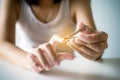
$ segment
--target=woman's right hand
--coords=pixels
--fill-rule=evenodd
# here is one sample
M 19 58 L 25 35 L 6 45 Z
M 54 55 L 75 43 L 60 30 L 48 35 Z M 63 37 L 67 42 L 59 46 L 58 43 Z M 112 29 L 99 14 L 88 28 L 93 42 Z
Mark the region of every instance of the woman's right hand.
M 58 66 L 62 60 L 67 59 L 72 60 L 74 57 L 74 55 L 70 53 L 66 52 L 56 52 L 55 47 L 57 44 L 58 43 L 55 39 L 55 37 L 52 37 L 48 43 L 45 43 L 40 45 L 31 52 L 31 54 L 28 54 L 27 58 L 27 62 L 28 61 L 30 65 L 32 70 L 36 72 L 40 72 L 44 70 L 46 71 L 50 69 L 55 66 Z

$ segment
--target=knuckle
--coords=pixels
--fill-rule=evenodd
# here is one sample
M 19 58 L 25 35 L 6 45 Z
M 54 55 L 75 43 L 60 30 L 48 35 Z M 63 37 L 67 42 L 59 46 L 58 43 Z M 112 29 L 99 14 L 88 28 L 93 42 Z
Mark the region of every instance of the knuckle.
M 38 48 L 34 50 L 33 55 L 37 56 L 35 57 L 40 57 L 41 56 L 43 52 L 42 53 L 40 49 L 42 48 Z
M 39 48 L 34 48 L 36 49 L 32 50 L 32 53 L 34 53 L 38 52 Z
M 96 50 L 98 52 L 103 52 L 104 50 L 104 48 L 102 47 L 97 47 Z
M 96 51 L 98 52 L 102 52 L 104 50 L 103 46 L 99 45 L 101 46 L 96 46 Z
M 49 43 L 46 43 L 39 45 L 38 49 L 41 48 L 45 48 L 51 46 L 51 44 Z
M 32 58 L 33 54 L 29 54 L 29 52 L 26 58 L 29 59 L 27 58 Z
M 54 56 L 53 59 L 54 62 L 58 61 L 57 57 Z
M 101 48 L 106 49 L 108 46 L 107 41 L 105 41 L 101 43 Z
M 104 33 L 104 38 L 107 39 L 108 38 L 108 34 L 106 33 Z
M 87 40 L 90 40 L 94 35 L 89 36 L 91 35 L 87 35 L 83 37 Z
M 97 57 L 99 55 L 98 52 L 97 52 L 93 50 L 93 51 L 90 52 L 90 53 L 93 57 Z
M 51 46 L 50 43 L 45 43 L 44 47 L 45 46 L 46 47 L 50 47 Z
M 76 40 L 75 38 L 75 43 L 78 44 L 86 45 L 87 44 L 78 38 Z
M 35 61 L 33 62 L 32 62 L 35 67 L 39 66 L 37 65 L 39 64 Z
M 108 34 L 106 34 L 105 37 L 106 41 L 108 38 Z
M 108 48 L 108 45 L 107 42 L 105 48 Z
M 83 41 L 89 44 L 93 42 L 93 40 L 89 37 L 86 38 L 85 37 Z
M 95 61 L 100 57 L 101 53 L 97 53 L 97 55 L 92 57 L 92 59 L 90 59 Z
M 106 41 L 102 44 L 102 46 L 104 49 L 108 48 L 108 45 Z
M 108 38 L 108 34 L 106 32 L 102 31 L 101 32 L 101 36 L 103 36 L 106 40 Z
M 87 43 L 91 43 L 95 40 L 93 40 L 94 35 L 90 35 L 92 36 L 87 36 L 84 38 Z
M 34 54 L 36 54 L 36 55 L 40 53 L 40 51 L 38 47 L 36 50 L 35 48 Z
M 33 56 L 30 54 L 28 54 L 26 58 L 27 61 L 29 62 L 33 60 Z

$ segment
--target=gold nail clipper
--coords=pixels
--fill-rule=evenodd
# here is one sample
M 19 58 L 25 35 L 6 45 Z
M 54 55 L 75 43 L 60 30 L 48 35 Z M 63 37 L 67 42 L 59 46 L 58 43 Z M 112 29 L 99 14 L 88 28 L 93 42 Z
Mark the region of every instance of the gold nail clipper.
M 76 31 L 69 35 L 64 37 L 64 39 L 63 37 L 64 41 L 71 40 L 69 39 L 77 38 L 73 35 L 75 35 L 80 32 L 78 31 L 80 30 Z
M 77 38 L 75 35 L 82 31 L 86 30 L 86 27 L 89 32 L 88 34 L 95 32 L 97 32 L 86 25 L 84 25 L 84 28 L 80 29 L 79 29 L 76 31 L 67 36 L 66 35 L 63 39 L 65 40 L 63 41 L 67 41 L 74 38 Z

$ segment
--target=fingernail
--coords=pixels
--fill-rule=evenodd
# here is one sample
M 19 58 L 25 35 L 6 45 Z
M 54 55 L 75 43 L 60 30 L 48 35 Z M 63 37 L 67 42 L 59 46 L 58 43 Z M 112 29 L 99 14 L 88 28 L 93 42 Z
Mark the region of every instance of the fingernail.
M 47 71 L 51 69 L 50 68 L 46 68 Z
M 48 70 L 51 68 L 48 64 L 47 64 L 45 66 L 47 71 Z
M 55 65 L 59 66 L 60 64 L 60 62 L 59 61 L 55 61 Z
M 41 70 L 42 72 L 43 68 L 39 66 L 38 68 L 40 72 Z
M 58 59 L 54 58 L 54 63 L 55 65 L 59 65 L 59 63 Z
M 34 59 L 36 57 L 34 55 L 30 55 L 32 56 L 30 57 Z
M 44 65 L 48 68 L 49 68 L 49 65 Z

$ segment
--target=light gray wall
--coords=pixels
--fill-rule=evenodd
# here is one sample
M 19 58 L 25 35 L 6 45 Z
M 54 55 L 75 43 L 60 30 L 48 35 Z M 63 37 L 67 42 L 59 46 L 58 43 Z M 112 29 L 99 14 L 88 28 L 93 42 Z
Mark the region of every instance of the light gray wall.
M 107 50 L 106 49 L 104 56 L 102 57 L 111 58 L 120 58 L 120 41 L 119 43 L 120 39 L 120 0 L 92 0 L 91 3 L 91 5 L 92 9 L 95 22 L 98 29 L 98 30 L 102 30 L 108 33 L 109 36 L 108 41 L 109 46 Z M 2 0 L 0 0 L 1 3 Z
M 109 36 L 108 41 L 109 46 L 107 50 L 105 52 L 104 57 L 116 58 L 120 58 L 120 0 L 92 0 L 91 4 L 93 12 L 94 18 L 96 25 L 98 28 L 98 30 L 102 30 L 107 32 Z
M 0 8 L 1 6 L 1 1 L 3 0 L 0 0 Z

